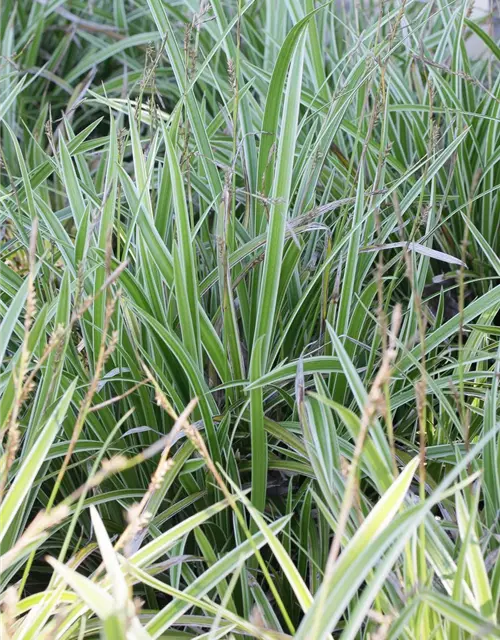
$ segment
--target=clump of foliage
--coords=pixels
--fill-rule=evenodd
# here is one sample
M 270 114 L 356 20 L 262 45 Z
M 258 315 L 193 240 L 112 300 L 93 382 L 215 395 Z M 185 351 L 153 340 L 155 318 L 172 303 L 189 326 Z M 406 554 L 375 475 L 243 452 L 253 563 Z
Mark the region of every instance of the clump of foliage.
M 138 0 L 3 1 L 1 13 L 0 106 L 1 325 L 0 330 L 0 547 L 1 633 L 4 638 L 140 638 L 455 639 L 500 637 L 500 439 L 499 435 L 500 329 L 500 49 L 481 26 L 471 21 L 468 1 L 352 3 L 305 0 Z M 482 38 L 485 54 L 470 60 L 465 43 L 473 32 Z

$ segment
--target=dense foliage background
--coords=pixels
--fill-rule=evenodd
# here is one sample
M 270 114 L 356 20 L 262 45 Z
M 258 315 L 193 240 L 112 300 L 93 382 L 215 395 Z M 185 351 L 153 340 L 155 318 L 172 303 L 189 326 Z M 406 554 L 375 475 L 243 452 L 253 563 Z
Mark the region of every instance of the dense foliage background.
M 499 435 L 500 329 L 500 49 L 487 25 L 473 22 L 468 1 L 322 2 L 311 0 L 2 0 L 0 7 L 0 220 L 1 280 L 0 527 L 1 633 L 4 638 L 359 638 L 500 638 L 500 439 Z M 485 45 L 482 56 L 470 60 L 466 42 L 475 33 Z

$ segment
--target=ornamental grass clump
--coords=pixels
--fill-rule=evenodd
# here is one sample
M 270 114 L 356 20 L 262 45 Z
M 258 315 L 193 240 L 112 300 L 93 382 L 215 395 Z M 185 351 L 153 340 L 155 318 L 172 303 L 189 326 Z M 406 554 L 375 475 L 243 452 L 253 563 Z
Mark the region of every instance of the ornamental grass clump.
M 500 638 L 500 73 L 500 49 L 493 37 L 493 16 L 477 20 L 468 1 L 356 3 L 304 0 L 139 0 L 36 2 L 4 0 L 0 14 L 0 395 L 0 631 L 2 638 L 159 638 L 433 639 Z M 470 37 L 480 40 L 483 51 L 471 56 Z

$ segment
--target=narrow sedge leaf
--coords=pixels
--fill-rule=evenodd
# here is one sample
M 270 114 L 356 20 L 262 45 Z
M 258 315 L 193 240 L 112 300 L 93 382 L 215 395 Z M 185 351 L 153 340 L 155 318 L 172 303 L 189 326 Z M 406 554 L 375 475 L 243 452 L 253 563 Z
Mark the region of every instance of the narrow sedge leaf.
M 434 592 L 425 591 L 420 596 L 423 601 L 427 603 L 437 612 L 458 626 L 465 631 L 470 633 L 479 638 L 496 638 L 500 637 L 500 627 L 487 618 L 482 616 L 471 608 L 456 602 L 450 598 L 436 591 Z
M 466 554 L 467 565 L 471 579 L 473 591 L 482 614 L 494 622 L 495 616 L 492 593 L 484 560 L 482 555 L 481 548 L 476 532 L 473 530 Z M 458 492 L 456 496 L 457 519 L 459 527 L 460 536 L 463 541 L 466 535 L 469 517 L 464 499 Z
M 62 136 L 61 135 L 59 148 L 60 152 L 61 169 L 68 199 L 69 200 L 75 223 L 78 228 L 85 214 L 85 205 L 79 181 L 70 154 Z
M 128 587 L 124 576 L 121 570 L 120 562 L 111 542 L 100 516 L 95 506 L 91 505 L 90 510 L 91 518 L 95 534 L 107 573 L 111 580 L 113 587 L 113 594 L 116 608 L 125 611 L 128 598 Z
M 113 614 L 113 599 L 106 590 L 89 579 L 60 562 L 54 558 L 48 557 L 47 561 L 54 570 L 77 594 L 95 614 L 104 620 Z
M 304 38 L 302 34 L 290 66 L 282 118 L 282 129 L 278 144 L 278 152 L 276 173 L 272 193 L 273 203 L 271 207 L 267 240 L 267 248 L 260 285 L 255 340 L 263 338 L 262 365 L 266 366 L 272 337 L 275 318 L 276 306 L 288 210 L 297 132 L 297 123 L 300 101 L 304 51 Z
M 147 567 L 166 552 L 176 541 L 227 507 L 229 503 L 227 500 L 223 500 L 186 519 L 161 535 L 155 539 L 131 556 L 130 562 L 139 567 Z
M 190 584 L 185 590 L 186 595 L 198 597 L 202 597 L 217 585 L 219 581 L 225 578 L 245 560 L 252 556 L 255 548 L 260 549 L 266 542 L 264 535 L 260 532 L 222 556 L 219 560 Z M 145 627 L 153 638 L 157 638 L 167 629 L 172 626 L 191 605 L 178 600 L 174 600 L 153 617 Z M 284 517 L 271 525 L 273 532 L 277 533 L 285 527 L 290 518 Z
M 9 305 L 7 312 L 4 315 L 0 325 L 0 365 L 2 364 L 11 337 L 20 316 L 24 308 L 28 291 L 28 279 L 26 278 Z
M 229 478 L 227 478 L 236 493 L 248 510 L 259 530 L 263 533 L 270 548 L 287 578 L 303 611 L 306 612 L 312 603 L 313 598 L 307 586 L 303 580 L 297 568 L 282 544 L 272 529 L 258 511 L 254 508 L 252 504 Z
M 351 577 L 347 582 L 347 577 L 354 569 L 359 577 L 359 569 L 356 565 L 358 560 L 377 545 L 379 538 L 383 538 L 385 529 L 391 530 L 391 522 L 397 515 L 402 505 L 415 472 L 418 466 L 418 458 L 414 458 L 405 468 L 401 474 L 381 498 L 369 514 L 353 537 L 344 549 L 333 567 L 329 579 L 324 582 L 317 594 L 311 607 L 302 621 L 296 636 L 296 640 L 307 640 L 312 628 L 324 633 L 330 630 L 335 623 L 340 617 L 346 605 L 341 599 L 332 604 L 332 598 L 345 582 L 349 590 L 352 586 Z M 376 558 L 372 550 L 371 555 Z M 389 565 L 387 571 L 391 570 Z
M 275 316 L 282 261 L 286 224 L 290 194 L 301 90 L 304 50 L 304 38 L 301 34 L 299 44 L 291 62 L 282 118 L 282 129 L 278 146 L 278 155 L 276 176 L 272 193 L 274 203 L 271 207 L 266 254 L 259 289 L 258 307 L 253 349 L 250 365 L 250 373 L 252 381 L 261 376 L 266 366 L 275 324 Z M 257 509 L 263 511 L 266 499 L 267 465 L 266 439 L 263 424 L 262 390 L 251 391 L 252 455 L 252 502 Z
M 44 426 L 34 445 L 28 453 L 16 475 L 15 479 L 0 506 L 0 521 L 2 525 L 0 532 L 0 543 L 7 532 L 10 525 L 18 512 L 24 505 L 24 501 L 31 488 L 39 470 L 44 463 L 49 450 L 65 417 L 78 381 L 74 380 L 70 385 Z
M 164 129 L 163 135 L 166 151 L 166 157 L 169 167 L 172 190 L 172 198 L 174 206 L 177 231 L 177 239 L 181 272 L 177 280 L 183 287 L 177 291 L 178 298 L 186 297 L 189 307 L 189 316 L 181 319 L 184 332 L 193 338 L 194 344 L 188 347 L 194 360 L 199 363 L 201 362 L 200 337 L 198 310 L 198 288 L 195 257 L 193 246 L 192 233 L 186 201 L 182 175 L 172 141 L 168 132 Z M 188 331 L 185 326 L 188 322 L 190 326 Z

